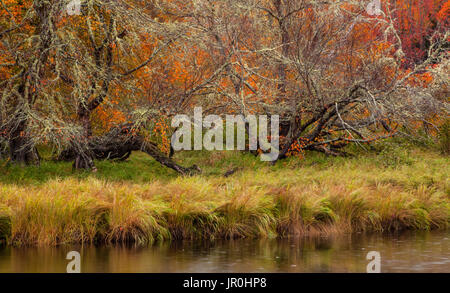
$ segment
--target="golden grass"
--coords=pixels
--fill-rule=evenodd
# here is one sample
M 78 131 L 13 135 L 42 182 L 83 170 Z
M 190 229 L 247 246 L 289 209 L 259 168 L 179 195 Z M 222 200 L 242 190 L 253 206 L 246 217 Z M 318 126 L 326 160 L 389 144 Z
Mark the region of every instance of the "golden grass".
M 9 209 L 5 206 L 0 204 L 0 244 L 7 242 L 9 237 L 11 233 L 11 221 Z
M 66 243 L 123 243 L 127 242 L 148 243 L 170 239 L 309 236 L 360 231 L 384 231 L 408 229 L 448 229 L 450 217 L 449 167 L 446 160 L 440 157 L 394 168 L 382 168 L 369 161 L 350 160 L 339 164 L 326 167 L 302 166 L 297 162 L 290 162 L 281 168 L 264 167 L 259 170 L 245 170 L 228 178 L 201 176 L 140 184 L 112 182 L 92 178 L 82 179 L 55 179 L 38 186 L 23 186 L 0 184 L 0 237 L 15 245 L 56 245 Z

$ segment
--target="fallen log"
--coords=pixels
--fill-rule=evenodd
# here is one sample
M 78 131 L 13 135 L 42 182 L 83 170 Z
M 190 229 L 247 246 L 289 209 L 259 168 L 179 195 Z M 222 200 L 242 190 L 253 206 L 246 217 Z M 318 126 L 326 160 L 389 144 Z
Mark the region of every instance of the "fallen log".
M 194 165 L 190 167 L 184 167 L 176 163 L 173 159 L 161 152 L 156 144 L 147 140 L 139 134 L 133 133 L 133 124 L 125 124 L 114 128 L 102 136 L 90 138 L 88 144 L 89 154 L 93 159 L 102 160 L 117 160 L 122 161 L 128 159 L 133 151 L 141 151 L 146 153 L 152 157 L 163 166 L 170 168 L 183 175 L 192 175 L 202 172 L 198 166 Z M 76 166 L 79 155 L 74 147 L 61 152 L 61 153 L 56 160 L 69 161 L 74 161 L 74 169 Z

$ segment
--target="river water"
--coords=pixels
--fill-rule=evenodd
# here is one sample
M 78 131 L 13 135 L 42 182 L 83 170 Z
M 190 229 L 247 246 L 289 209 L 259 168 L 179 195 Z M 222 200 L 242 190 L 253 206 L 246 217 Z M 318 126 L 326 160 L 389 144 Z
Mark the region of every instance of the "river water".
M 160 273 L 183 272 L 188 273 L 233 272 L 365 272 L 369 261 L 365 259 L 369 251 L 379 251 L 381 258 L 381 272 L 443 272 L 450 273 L 450 231 L 439 232 L 422 232 L 382 235 L 362 235 L 342 236 L 331 238 L 305 239 L 268 239 L 262 240 L 192 241 L 158 243 L 150 247 L 118 246 L 99 247 L 87 246 L 62 246 L 54 248 L 26 247 L 28 248 L 0 247 L 0 273 L 11 272 L 43 272 L 64 273 L 69 262 L 66 258 L 67 253 L 72 250 L 79 251 L 81 255 L 81 272 L 113 273 Z

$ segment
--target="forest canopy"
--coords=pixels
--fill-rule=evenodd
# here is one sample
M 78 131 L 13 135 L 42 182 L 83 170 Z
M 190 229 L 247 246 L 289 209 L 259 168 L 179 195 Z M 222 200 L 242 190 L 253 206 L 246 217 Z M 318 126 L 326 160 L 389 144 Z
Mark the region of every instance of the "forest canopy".
M 448 131 L 449 41 L 449 3 L 444 0 L 381 0 L 381 12 L 370 16 L 365 9 L 370 1 L 250 0 L 156 0 L 150 1 L 128 0 L 81 0 L 78 13 L 70 13 L 67 6 L 74 1 L 52 0 L 0 0 L 0 144 L 2 156 L 13 162 L 24 164 L 38 164 L 41 159 L 37 147 L 43 145 L 50 147 L 55 154 L 54 159 L 73 161 L 74 168 L 95 170 L 95 159 L 126 159 L 132 151 L 142 150 L 164 165 L 184 174 L 199 172 L 198 166 L 184 167 L 172 161 L 170 142 L 173 131 L 169 122 L 176 114 L 191 114 L 195 106 L 201 106 L 207 114 L 267 115 L 280 117 L 280 160 L 290 156 L 303 156 L 305 151 L 315 151 L 335 156 L 345 155 L 348 144 L 365 145 L 397 135 L 419 139 L 435 139 L 444 128 Z

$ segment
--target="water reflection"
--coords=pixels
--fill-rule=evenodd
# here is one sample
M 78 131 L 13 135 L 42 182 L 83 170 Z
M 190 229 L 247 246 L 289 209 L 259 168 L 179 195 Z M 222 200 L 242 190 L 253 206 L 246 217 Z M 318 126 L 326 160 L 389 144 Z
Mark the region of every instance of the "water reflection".
M 65 272 L 68 261 L 65 258 L 68 251 L 75 250 L 80 251 L 82 258 L 82 272 L 151 272 L 155 273 L 164 272 L 365 272 L 367 263 L 366 256 L 369 251 L 373 250 L 381 252 L 381 272 L 450 272 L 449 231 L 437 232 L 406 233 L 386 236 L 376 235 L 364 235 L 342 236 L 335 238 L 320 239 L 250 240 L 218 241 L 213 242 L 203 241 L 190 241 L 162 243 L 149 247 L 94 247 L 66 246 L 55 248 L 16 248 L 6 247 L 0 248 L 0 272 Z

